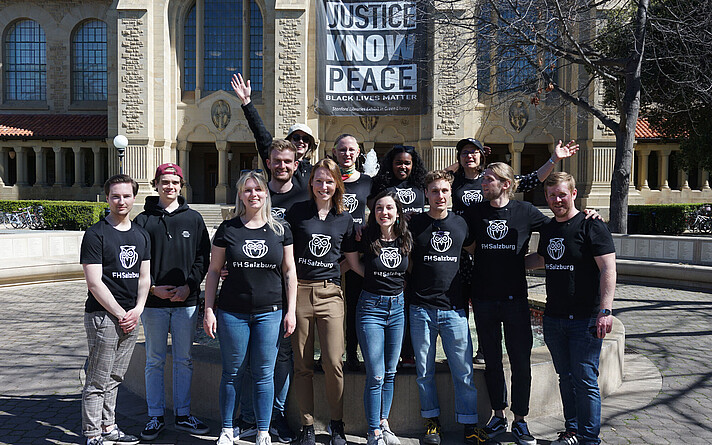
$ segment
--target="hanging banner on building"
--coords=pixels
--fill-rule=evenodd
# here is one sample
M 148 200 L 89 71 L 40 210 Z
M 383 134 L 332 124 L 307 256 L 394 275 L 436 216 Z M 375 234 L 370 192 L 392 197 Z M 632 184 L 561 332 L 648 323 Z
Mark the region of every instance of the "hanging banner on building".
M 377 115 L 417 115 L 426 113 L 427 97 L 427 49 L 426 26 L 416 0 L 407 1 L 317 0 L 317 58 L 318 110 L 320 114 L 344 116 Z

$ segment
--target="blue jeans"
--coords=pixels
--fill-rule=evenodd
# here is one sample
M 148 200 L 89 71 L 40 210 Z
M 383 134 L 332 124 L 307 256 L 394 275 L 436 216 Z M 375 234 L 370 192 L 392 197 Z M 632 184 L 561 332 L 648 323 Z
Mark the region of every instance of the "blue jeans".
M 366 291 L 362 291 L 356 306 L 356 331 L 363 356 L 366 370 L 366 378 L 364 392 L 364 404 L 368 426 L 371 431 L 380 428 L 380 420 L 388 418 L 392 403 L 396 370 L 403 340 L 405 320 L 404 309 L 404 296 L 402 292 L 396 296 L 380 296 Z
M 293 375 L 293 355 L 290 337 L 284 338 L 283 324 L 280 322 L 279 343 L 279 347 L 274 370 L 274 400 L 273 413 L 284 413 L 291 380 Z M 245 375 L 243 379 L 243 389 L 240 399 L 240 415 L 245 422 L 249 423 L 255 423 L 255 419 L 252 392 L 250 389 L 253 383 L 252 374 L 248 364 Z
M 478 423 L 477 408 L 477 393 L 473 380 L 472 344 L 467 317 L 464 310 L 439 310 L 410 305 L 410 330 L 416 362 L 417 382 L 421 405 L 421 414 L 425 419 L 440 416 L 440 410 L 435 382 L 436 336 L 441 335 L 443 347 L 451 373 L 454 387 L 456 421 L 462 424 L 474 424 Z
M 222 422 L 222 428 L 232 428 L 233 419 L 240 397 L 243 376 L 249 361 L 254 381 L 252 389 L 255 405 L 256 424 L 260 431 L 267 431 L 271 419 L 272 403 L 274 396 L 273 373 L 278 349 L 280 328 L 282 317 L 282 310 L 258 314 L 235 313 L 218 310 L 217 319 L 218 323 L 217 332 L 219 338 L 223 369 L 219 393 Z
M 191 349 L 195 334 L 198 311 L 196 306 L 185 307 L 145 308 L 141 316 L 144 328 L 146 351 L 145 382 L 149 417 L 164 415 L 165 404 L 164 391 L 164 368 L 167 352 L 167 338 L 170 331 L 172 344 L 173 378 L 173 396 L 174 414 L 180 416 L 190 415 L 191 387 L 193 369 Z
M 502 361 L 502 327 L 504 327 L 505 344 L 511 367 L 512 400 L 511 411 L 516 415 L 527 416 L 529 409 L 531 382 L 531 373 L 530 360 L 533 341 L 528 301 L 525 297 L 505 300 L 488 300 L 476 299 L 472 300 L 478 338 L 485 360 L 485 379 L 493 411 L 502 410 L 507 406 L 507 392 Z
M 559 387 L 562 400 L 566 431 L 576 431 L 580 444 L 600 444 L 601 399 L 598 384 L 598 369 L 602 340 L 594 337 L 588 329 L 596 324 L 596 318 L 584 319 L 557 318 L 545 316 L 543 322 L 544 340 L 551 354 L 556 371 L 559 376 Z

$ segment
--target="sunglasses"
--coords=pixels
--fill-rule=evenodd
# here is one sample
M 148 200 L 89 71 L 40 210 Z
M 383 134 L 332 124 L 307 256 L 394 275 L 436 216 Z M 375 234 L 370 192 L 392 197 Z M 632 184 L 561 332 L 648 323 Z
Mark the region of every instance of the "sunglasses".
M 299 142 L 304 141 L 302 142 L 308 143 L 310 142 L 310 138 L 307 134 L 303 136 L 298 134 L 294 134 L 291 136 L 291 140 L 294 142 Z
M 474 156 L 477 152 L 478 154 L 479 150 L 475 150 L 473 151 L 462 151 L 460 154 L 460 156 L 465 157 Z

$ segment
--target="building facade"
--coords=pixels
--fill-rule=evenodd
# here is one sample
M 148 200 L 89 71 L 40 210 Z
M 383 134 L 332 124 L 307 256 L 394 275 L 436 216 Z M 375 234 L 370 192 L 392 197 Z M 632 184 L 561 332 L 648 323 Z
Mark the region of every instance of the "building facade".
M 366 151 L 386 152 L 393 144 L 414 145 L 422 154 L 428 168 L 442 168 L 455 162 L 455 144 L 461 138 L 474 136 L 493 148 L 491 160 L 509 161 L 518 174 L 533 171 L 546 161 L 556 141 L 575 139 L 582 146 L 579 154 L 557 167 L 575 173 L 583 206 L 606 209 L 608 203 L 616 140 L 596 119 L 570 109 L 555 110 L 544 102 L 534 106 L 527 96 L 513 95 L 495 106 L 462 96 L 459 83 L 466 69 L 450 54 L 457 30 L 434 32 L 429 38 L 431 75 L 428 81 L 428 101 L 426 114 L 409 116 L 324 116 L 316 112 L 317 92 L 317 38 L 315 5 L 309 0 L 89 0 L 79 2 L 68 0 L 24 1 L 0 0 L 0 30 L 2 34 L 0 105 L 0 199 L 101 199 L 103 180 L 119 170 L 117 152 L 111 141 L 117 133 L 128 137 L 124 170 L 140 181 L 143 195 L 151 192 L 148 183 L 158 163 L 176 162 L 182 166 L 188 184 L 184 192 L 190 203 L 227 203 L 235 201 L 234 183 L 241 170 L 258 165 L 253 138 L 236 97 L 229 87 L 231 73 L 238 71 L 251 80 L 254 102 L 273 136 L 282 138 L 293 123 L 305 123 L 314 129 L 318 144 L 317 158 L 329 153 L 338 134 L 353 133 Z M 629 203 L 688 202 L 712 201 L 708 171 L 692 172 L 689 177 L 673 168 L 669 160 L 677 145 L 662 144 L 641 120 Z M 537 193 L 523 198 L 543 203 Z M 575 73 L 565 73 L 562 79 L 576 79 Z

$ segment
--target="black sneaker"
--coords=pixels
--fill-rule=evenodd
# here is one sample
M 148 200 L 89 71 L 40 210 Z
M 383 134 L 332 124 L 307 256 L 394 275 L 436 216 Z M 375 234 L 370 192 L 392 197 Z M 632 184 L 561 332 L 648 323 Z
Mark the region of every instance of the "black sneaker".
M 120 430 L 118 426 L 115 426 L 113 430 L 109 432 L 103 432 L 102 435 L 103 443 L 108 444 L 134 445 L 139 443 L 139 439 L 132 435 L 126 434 Z
M 240 416 L 237 420 L 237 430 L 239 431 L 239 435 L 236 430 L 235 439 L 243 439 L 257 436 L 257 429 L 256 424 L 247 422 Z
M 551 445 L 578 445 L 578 440 L 575 431 L 565 431 L 560 433 L 559 431 L 557 440 L 551 442 Z
M 209 432 L 209 427 L 191 414 L 186 416 L 176 416 L 175 421 L 175 429 L 183 431 L 193 434 L 200 435 L 205 434 Z
M 476 354 L 473 359 L 474 364 L 481 364 L 481 365 L 485 364 L 485 361 L 484 356 L 482 352 L 478 350 L 476 353 Z
M 501 443 L 491 438 L 490 438 L 483 428 L 475 426 L 477 425 L 467 424 L 469 425 L 465 425 L 464 432 L 464 443 L 468 445 L 498 445 Z
M 493 416 L 484 428 L 485 434 L 486 432 L 489 437 L 493 438 L 507 431 L 508 423 L 506 418 L 499 417 L 497 416 Z
M 523 420 L 512 423 L 512 433 L 515 439 L 515 442 L 520 445 L 536 445 L 537 443 L 536 439 L 532 436 L 528 428 L 527 423 Z
M 283 413 L 279 412 L 274 412 L 271 421 L 269 431 L 275 437 L 278 442 L 285 443 L 289 443 L 295 440 L 296 436 L 294 432 L 290 427 Z
M 104 443 L 102 437 L 98 436 L 100 437 L 90 438 L 92 439 L 87 438 L 86 443 L 86 445 L 104 445 Z
M 433 418 L 426 418 L 425 421 L 426 431 L 424 436 L 422 442 L 427 445 L 439 445 L 441 442 L 441 427 L 439 423 L 439 419 L 437 417 Z
M 313 425 L 304 425 L 301 430 L 299 436 L 296 441 L 294 445 L 315 445 L 315 434 Z
M 158 437 L 159 433 L 165 428 L 164 416 L 152 416 L 146 425 L 140 436 L 142 440 L 152 440 Z
M 331 435 L 330 445 L 347 445 L 347 443 L 344 431 L 344 423 L 340 420 L 331 420 L 327 428 L 327 432 Z

